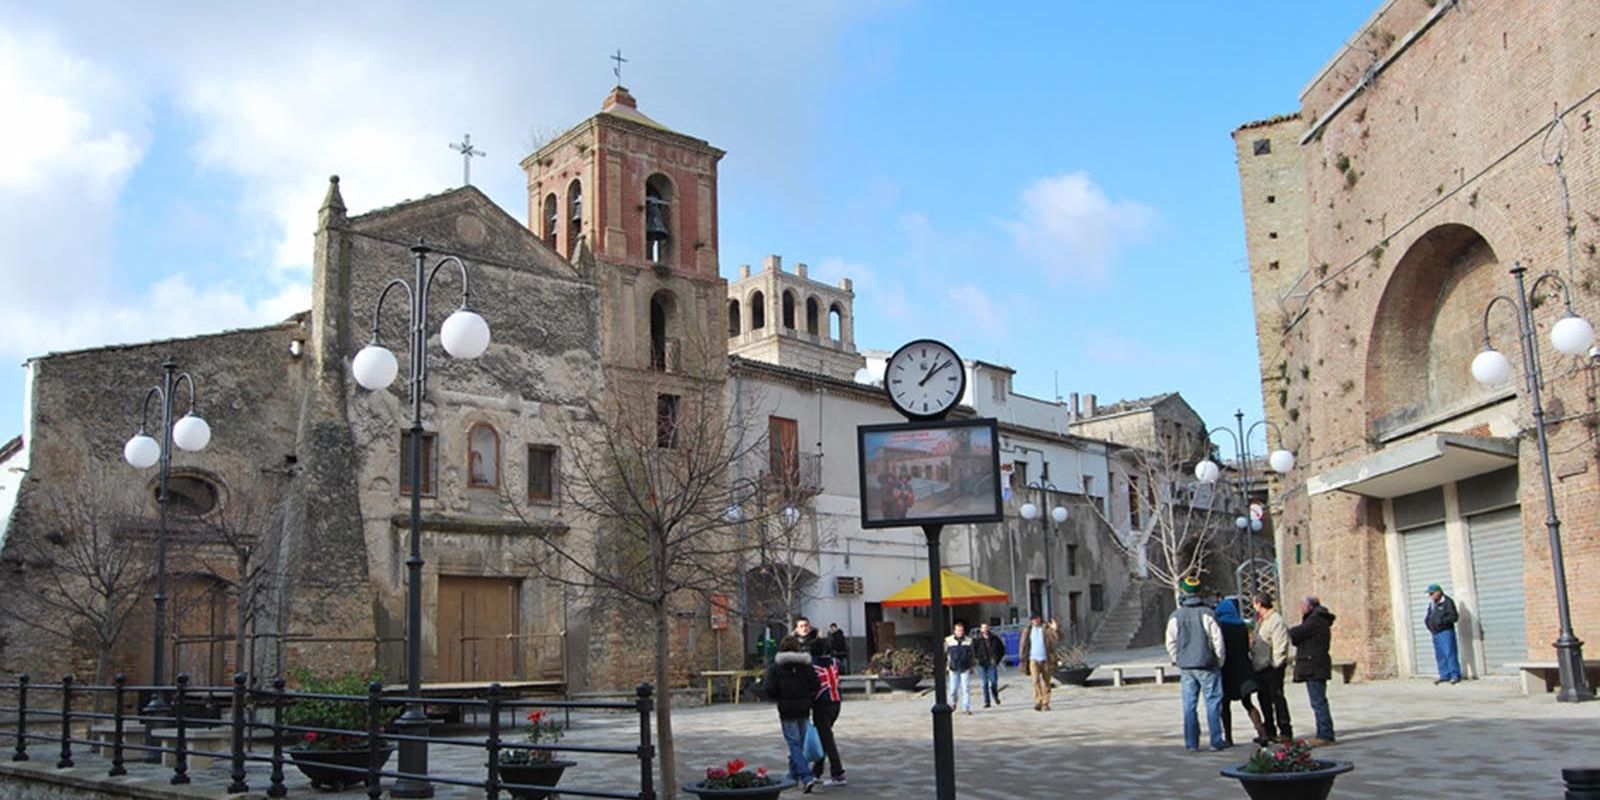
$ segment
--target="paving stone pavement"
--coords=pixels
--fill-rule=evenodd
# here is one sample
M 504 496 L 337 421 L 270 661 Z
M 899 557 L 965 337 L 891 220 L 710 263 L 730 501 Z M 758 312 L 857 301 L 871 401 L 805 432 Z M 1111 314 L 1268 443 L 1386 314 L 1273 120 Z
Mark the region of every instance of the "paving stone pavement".
M 1357 770 L 1338 778 L 1332 797 L 1336 800 L 1388 798 L 1525 798 L 1559 798 L 1562 766 L 1600 766 L 1600 703 L 1557 704 L 1551 695 L 1524 697 L 1512 680 L 1488 680 L 1436 687 L 1427 681 L 1407 680 L 1329 686 L 1339 744 L 1324 751 L 1328 757 L 1354 761 Z M 1249 745 L 1221 753 L 1187 754 L 1182 748 L 1177 684 L 1056 689 L 1051 713 L 1034 712 L 1027 701 L 1027 685 L 1014 674 L 1003 679 L 1014 702 L 954 718 L 959 796 L 970 800 L 1203 798 L 1243 798 L 1242 788 L 1216 771 L 1247 758 Z M 929 695 L 903 695 L 890 699 L 848 698 L 836 729 L 851 785 L 823 789 L 823 796 L 868 800 L 933 797 Z M 762 703 L 679 709 L 674 715 L 683 781 L 695 778 L 706 766 L 737 757 L 782 773 L 786 759 L 774 709 Z M 573 754 L 578 763 L 561 782 L 565 785 L 628 792 L 638 790 L 638 762 L 622 756 Z M 637 740 L 636 719 L 620 715 L 576 717 L 566 744 L 629 746 Z M 483 750 L 435 746 L 431 768 L 481 781 L 484 759 Z M 1302 687 L 1292 686 L 1290 700 L 1297 731 L 1310 733 L 1311 713 Z M 195 771 L 196 790 L 226 784 L 225 766 Z M 362 790 L 311 794 L 294 774 L 292 797 L 364 798 Z M 440 800 L 483 796 L 481 790 L 440 789 Z M 265 771 L 252 767 L 251 784 L 258 791 L 266 787 Z M 1244 742 L 1247 723 L 1240 712 L 1238 733 Z

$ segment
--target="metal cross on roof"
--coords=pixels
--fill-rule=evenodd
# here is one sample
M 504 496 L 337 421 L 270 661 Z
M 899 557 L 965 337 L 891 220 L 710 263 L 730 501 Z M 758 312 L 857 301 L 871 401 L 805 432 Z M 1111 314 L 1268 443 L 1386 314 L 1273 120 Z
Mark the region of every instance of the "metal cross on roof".
M 470 185 L 470 159 L 475 156 L 486 156 L 484 152 L 473 148 L 469 134 L 465 134 L 462 142 L 458 144 L 452 143 L 448 147 L 461 153 L 463 158 L 463 185 Z
M 614 55 L 608 58 L 616 62 L 616 66 L 612 69 L 616 78 L 616 85 L 621 87 L 622 83 L 621 75 L 622 65 L 628 61 L 622 55 L 619 48 Z

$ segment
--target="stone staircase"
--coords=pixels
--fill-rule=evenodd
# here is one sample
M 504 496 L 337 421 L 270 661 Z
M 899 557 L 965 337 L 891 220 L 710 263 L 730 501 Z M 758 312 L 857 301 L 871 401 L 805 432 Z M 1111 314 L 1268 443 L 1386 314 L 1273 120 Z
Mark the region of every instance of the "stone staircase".
M 1114 608 L 1100 623 L 1091 635 L 1089 646 L 1091 652 L 1119 651 L 1128 649 L 1144 623 L 1145 585 L 1135 581 L 1120 595 Z

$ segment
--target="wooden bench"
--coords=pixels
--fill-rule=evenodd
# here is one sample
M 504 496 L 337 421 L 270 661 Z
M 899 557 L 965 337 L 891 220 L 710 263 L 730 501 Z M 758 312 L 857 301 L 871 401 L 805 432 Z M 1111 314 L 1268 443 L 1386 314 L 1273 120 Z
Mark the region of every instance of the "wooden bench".
M 1530 662 L 1509 664 L 1505 666 L 1519 670 L 1521 679 L 1521 687 L 1523 694 L 1530 695 L 1535 693 L 1534 689 L 1542 682 L 1545 693 L 1553 692 L 1560 684 L 1559 666 L 1553 661 L 1548 662 Z M 1584 659 L 1584 671 L 1590 686 L 1595 686 L 1600 679 L 1600 660 Z
M 1150 671 L 1154 673 L 1155 681 L 1158 685 L 1165 683 L 1168 669 L 1177 669 L 1169 663 L 1125 663 L 1099 666 L 1096 671 L 1107 670 L 1111 671 L 1114 688 L 1126 686 L 1125 673 L 1129 671 Z

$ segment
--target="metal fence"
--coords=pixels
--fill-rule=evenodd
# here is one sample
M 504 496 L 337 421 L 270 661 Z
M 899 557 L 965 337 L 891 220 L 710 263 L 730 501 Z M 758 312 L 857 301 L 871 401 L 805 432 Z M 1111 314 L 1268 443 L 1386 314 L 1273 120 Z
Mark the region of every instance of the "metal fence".
M 249 689 L 249 676 L 237 672 L 230 687 L 194 687 L 185 673 L 171 686 L 132 686 L 119 674 L 111 686 L 78 685 L 70 674 L 57 683 L 34 683 L 26 673 L 9 683 L 0 682 L 0 694 L 11 692 L 15 704 L 0 706 L 0 713 L 14 715 L 14 721 L 0 729 L 0 739 L 12 739 L 11 761 L 28 761 L 36 757 L 29 744 L 47 746 L 59 769 L 74 767 L 74 747 L 110 748 L 109 777 L 126 775 L 129 752 L 155 764 L 171 756 L 172 785 L 190 784 L 190 758 L 222 759 L 230 765 L 228 794 L 250 791 L 246 763 L 270 764 L 266 795 L 276 798 L 287 796 L 283 766 L 296 760 L 284 745 L 306 739 L 307 735 L 352 737 L 365 742 L 365 762 L 354 766 L 321 765 L 347 777 L 346 784 L 364 784 L 371 799 L 382 797 L 384 779 L 425 781 L 430 784 L 483 789 L 485 798 L 496 800 L 505 791 L 533 792 L 544 791 L 583 797 L 653 800 L 655 796 L 650 718 L 654 705 L 652 686 L 641 683 L 632 702 L 535 701 L 504 696 L 498 683 L 491 685 L 484 699 L 443 699 L 385 695 L 379 682 L 370 683 L 367 695 L 331 695 L 288 691 L 281 676 L 266 689 Z M 546 744 L 506 741 L 500 714 L 530 707 L 568 711 L 583 710 L 637 713 L 638 743 L 628 746 Z M 558 787 L 510 783 L 501 774 L 501 754 L 516 751 L 586 753 L 633 757 L 639 764 L 638 790 L 630 792 L 565 784 Z M 487 712 L 488 732 L 482 739 L 401 734 L 384 724 L 387 709 L 398 709 L 413 702 Z M 384 769 L 395 742 L 413 742 L 486 751 L 482 774 L 412 774 Z M 361 730 L 287 724 L 286 710 L 300 700 L 361 704 L 366 725 Z M 158 693 L 170 700 L 171 716 L 125 712 L 129 702 L 143 693 Z M 228 703 L 231 714 L 227 721 L 191 714 L 195 705 L 210 705 Z M 228 730 L 226 750 L 209 749 L 210 736 L 196 738 L 195 730 Z M 129 740 L 128 723 L 144 726 L 143 744 Z M 111 712 L 74 709 L 75 703 L 97 706 L 109 698 Z M 94 740 L 95 726 L 110 723 L 109 739 Z M 261 752 L 250 749 L 255 741 L 264 744 Z M 75 723 L 85 732 L 75 737 Z

